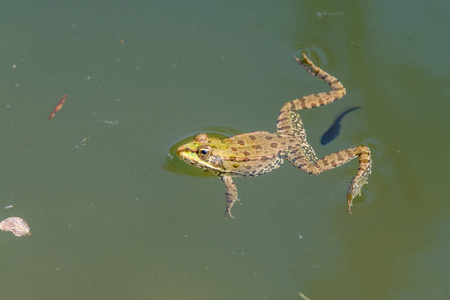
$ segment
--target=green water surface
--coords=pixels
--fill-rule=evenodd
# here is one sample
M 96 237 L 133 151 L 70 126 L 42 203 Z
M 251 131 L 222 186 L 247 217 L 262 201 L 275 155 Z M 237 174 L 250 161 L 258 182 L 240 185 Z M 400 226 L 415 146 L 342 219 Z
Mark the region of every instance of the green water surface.
M 0 220 L 14 215 L 26 219 L 33 235 L 19 238 L 1 231 L 0 299 L 302 299 L 301 294 L 310 299 L 448 299 L 450 268 L 450 207 L 446 183 L 449 177 L 449 55 L 450 5 L 448 1 L 263 1 L 137 1 L 1 1 L 0 6 L 0 154 L 0 207 L 14 204 L 13 210 L 1 210 Z M 358 166 L 356 161 L 316 177 L 299 171 L 288 163 L 275 171 L 253 179 L 239 178 L 235 180 L 242 201 L 232 209 L 236 219 L 224 219 L 224 186 L 219 179 L 206 176 L 174 157 L 173 146 L 201 131 L 232 134 L 261 130 L 274 131 L 278 111 L 284 102 L 313 93 L 327 91 L 330 87 L 305 72 L 291 58 L 306 50 L 317 64 L 341 80 L 349 94 L 330 106 L 301 112 L 310 142 L 320 156 L 362 143 L 373 149 L 373 172 L 360 197 L 355 198 L 352 216 L 346 212 L 346 190 Z M 356 105 L 362 108 L 344 117 L 340 136 L 324 147 L 319 139 L 341 112 Z M 69 94 L 63 108 L 49 121 L 48 115 L 64 94 Z

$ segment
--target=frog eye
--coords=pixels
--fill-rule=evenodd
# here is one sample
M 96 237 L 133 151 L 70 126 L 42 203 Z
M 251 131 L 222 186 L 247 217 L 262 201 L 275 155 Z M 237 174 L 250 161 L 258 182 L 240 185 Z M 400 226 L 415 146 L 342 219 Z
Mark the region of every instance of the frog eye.
M 198 156 L 202 159 L 204 160 L 210 157 L 212 152 L 211 148 L 208 146 L 200 146 L 197 152 Z

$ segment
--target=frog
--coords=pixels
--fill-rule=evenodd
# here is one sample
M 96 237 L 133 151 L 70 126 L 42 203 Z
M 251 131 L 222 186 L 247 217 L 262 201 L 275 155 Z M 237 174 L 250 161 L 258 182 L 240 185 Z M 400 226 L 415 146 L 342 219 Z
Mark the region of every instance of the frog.
M 351 180 L 347 193 L 347 212 L 352 215 L 353 199 L 361 194 L 362 186 L 368 182 L 368 177 L 372 171 L 372 160 L 371 151 L 368 146 L 361 144 L 329 154 L 319 159 L 313 148 L 307 141 L 307 137 L 303 122 L 297 111 L 320 107 L 332 103 L 346 95 L 346 89 L 338 79 L 314 64 L 304 51 L 300 58 L 295 56 L 294 60 L 310 74 L 326 82 L 330 86 L 331 91 L 312 94 L 286 102 L 279 111 L 276 126 L 276 133 L 261 131 L 241 134 L 226 138 L 218 138 L 199 132 L 192 141 L 178 147 L 176 154 L 183 161 L 193 166 L 203 169 L 207 172 L 219 177 L 225 185 L 225 194 L 226 202 L 225 217 L 234 218 L 231 212 L 232 207 L 239 200 L 238 192 L 232 177 L 252 177 L 262 175 L 279 168 L 286 160 L 299 169 L 309 174 L 316 175 L 343 165 L 356 158 L 359 160 L 357 172 Z

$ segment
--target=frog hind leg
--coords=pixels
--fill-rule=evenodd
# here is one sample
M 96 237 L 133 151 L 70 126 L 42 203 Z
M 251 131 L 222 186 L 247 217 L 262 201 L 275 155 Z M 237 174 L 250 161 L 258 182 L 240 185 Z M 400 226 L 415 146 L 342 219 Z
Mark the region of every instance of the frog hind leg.
M 281 134 L 301 136 L 306 142 L 306 134 L 301 119 L 295 111 L 318 107 L 329 104 L 345 96 L 346 90 L 341 82 L 335 77 L 329 74 L 320 68 L 314 65 L 314 63 L 307 57 L 305 53 L 302 53 L 303 59 L 295 58 L 296 61 L 310 74 L 328 83 L 331 88 L 331 92 L 324 92 L 310 95 L 290 101 L 284 104 L 281 109 L 277 121 L 277 133 Z
M 372 166 L 371 153 L 369 147 L 362 145 L 358 145 L 358 146 L 333 153 L 326 156 L 314 162 L 311 162 L 300 147 L 294 148 L 288 153 L 287 158 L 293 165 L 309 174 L 318 175 L 325 171 L 333 169 L 342 165 L 357 157 L 359 158 L 359 164 L 358 169 L 350 184 L 347 195 L 348 212 L 351 214 L 351 209 L 353 198 L 360 194 L 362 186 L 367 183 L 368 176 L 370 175 Z
M 300 141 L 299 145 L 307 159 L 313 165 L 318 159 L 314 150 L 307 141 L 307 136 L 301 118 L 295 111 L 319 107 L 333 102 L 345 96 L 346 90 L 341 82 L 335 77 L 329 74 L 317 66 L 307 57 L 305 53 L 302 53 L 303 58 L 301 59 L 295 57 L 295 60 L 310 74 L 328 83 L 331 88 L 331 92 L 326 92 L 310 95 L 285 103 L 280 110 L 277 122 L 277 134 L 290 135 L 297 137 L 295 138 Z
M 331 87 L 331 91 L 305 96 L 285 103 L 282 107 L 278 115 L 277 128 L 278 133 L 283 134 L 299 134 L 298 130 L 302 130 L 301 126 L 297 128 L 291 123 L 291 112 L 323 106 L 331 103 L 345 96 L 346 92 L 343 84 L 335 77 L 329 74 L 317 66 L 307 57 L 305 53 L 302 53 L 304 59 L 301 59 L 294 57 L 297 62 L 310 74 L 325 81 Z
M 226 205 L 225 218 L 228 214 L 231 218 L 234 218 L 232 214 L 231 213 L 231 209 L 236 201 L 239 201 L 238 196 L 237 188 L 236 187 L 231 176 L 229 175 L 220 175 L 221 180 L 224 182 L 226 190 L 225 189 L 226 200 L 227 204 Z

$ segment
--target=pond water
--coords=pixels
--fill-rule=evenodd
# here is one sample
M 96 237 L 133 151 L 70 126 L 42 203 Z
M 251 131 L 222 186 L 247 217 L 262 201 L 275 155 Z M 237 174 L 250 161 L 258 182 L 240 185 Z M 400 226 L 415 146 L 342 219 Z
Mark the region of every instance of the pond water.
M 16 237 L 8 232 L 0 232 L 3 257 L 0 270 L 1 299 L 446 299 L 449 292 L 450 208 L 445 183 L 450 174 L 446 158 L 449 147 L 448 100 L 450 93 L 448 62 L 449 1 L 420 2 L 400 1 L 135 1 L 41 1 L 27 2 L 5 1 L 0 4 L 0 78 L 0 135 L 2 140 L 0 206 L 15 206 L 1 212 L 2 220 L 16 215 L 27 220 L 32 236 Z M 225 196 L 223 182 L 173 157 L 175 147 L 198 132 L 232 135 L 261 130 L 274 132 L 279 108 L 287 101 L 313 93 L 328 91 L 329 86 L 304 72 L 291 57 L 305 50 L 320 67 L 339 78 L 347 89 L 347 96 L 332 105 L 301 112 L 308 138 L 319 157 L 362 143 L 372 148 L 373 172 L 360 197 L 355 198 L 352 216 L 346 211 L 346 190 L 358 166 L 356 161 L 318 176 L 307 175 L 286 162 L 280 169 L 256 178 L 235 178 L 241 201 L 233 209 L 234 219 L 224 219 Z M 344 117 L 339 137 L 324 146 L 319 139 L 341 113 L 355 106 L 362 107 Z M 51 120 L 47 118 L 64 94 L 69 94 L 63 107 Z

